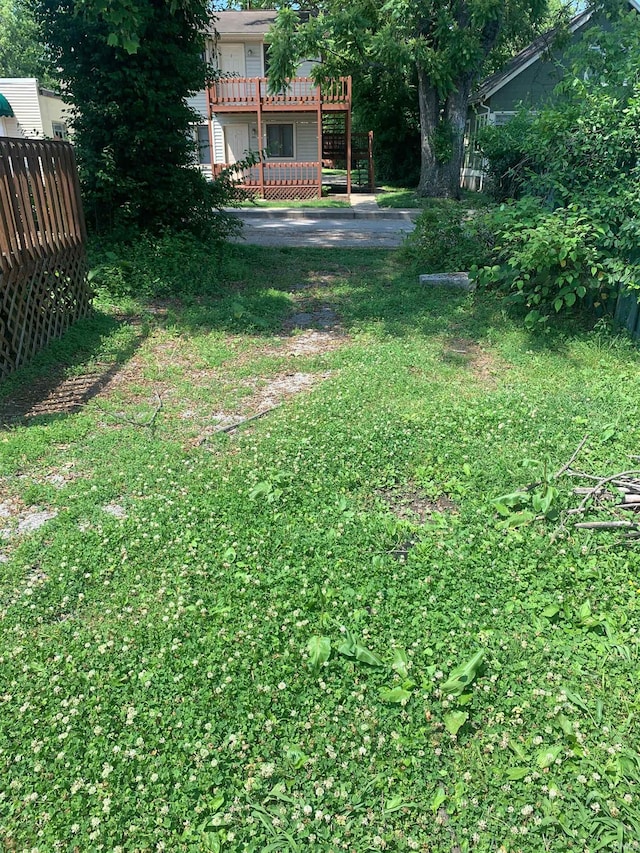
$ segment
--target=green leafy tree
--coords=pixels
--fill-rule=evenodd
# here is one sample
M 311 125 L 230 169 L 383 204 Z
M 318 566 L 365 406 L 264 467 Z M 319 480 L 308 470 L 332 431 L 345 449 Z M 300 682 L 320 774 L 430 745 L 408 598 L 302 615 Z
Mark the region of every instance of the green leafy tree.
M 193 166 L 194 146 L 190 125 L 198 118 L 184 100 L 205 86 L 206 68 L 202 55 L 205 30 L 210 18 L 206 0 L 187 0 L 172 2 L 161 0 L 38 0 L 38 18 L 45 31 L 53 65 L 58 68 L 65 96 L 73 106 L 73 127 L 89 225 L 98 232 L 130 234 L 139 229 L 155 231 L 167 228 L 205 231 L 211 226 L 211 206 L 224 202 L 227 194 L 210 185 Z M 212 192 L 225 198 L 212 199 Z
M 383 0 L 357 0 L 347 5 L 331 0 L 318 3 L 318 16 L 303 23 L 292 9 L 281 9 L 272 33 L 270 75 L 273 87 L 278 88 L 293 74 L 296 60 L 321 54 L 323 61 L 316 72 L 319 78 L 345 73 L 362 74 L 365 70 L 381 79 L 395 73 L 405 80 L 415 80 L 419 118 L 420 164 L 419 194 L 425 196 L 458 197 L 468 99 L 473 86 L 480 76 L 492 51 L 505 42 L 516 43 L 518 34 L 530 35 L 548 13 L 548 0 Z
M 24 0 L 0 0 L 0 77 L 36 77 L 46 85 L 51 84 L 52 80 L 49 70 L 49 65 L 39 26 L 34 16 L 32 7 Z

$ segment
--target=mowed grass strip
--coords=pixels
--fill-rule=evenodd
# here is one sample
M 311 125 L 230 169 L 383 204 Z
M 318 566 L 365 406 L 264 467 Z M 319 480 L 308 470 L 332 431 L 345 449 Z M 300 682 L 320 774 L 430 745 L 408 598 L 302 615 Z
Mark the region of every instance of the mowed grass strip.
M 595 475 L 623 470 L 639 446 L 637 352 L 623 337 L 566 327 L 535 338 L 486 298 L 424 290 L 396 254 L 381 252 L 234 248 L 210 269 L 211 291 L 155 302 L 99 300 L 97 313 L 0 388 L 5 427 L 0 435 L 0 613 L 0 846 L 7 850 L 332 851 L 613 850 L 640 838 L 640 747 L 637 726 L 639 552 L 611 535 L 576 532 L 564 511 L 575 503 L 571 478 L 549 479 L 589 435 L 575 466 Z M 554 485 L 548 519 L 497 513 L 493 500 L 540 480 Z M 33 389 L 53 377 L 95 377 L 76 410 L 56 410 L 53 381 L 49 411 L 34 409 Z M 335 312 L 331 329 L 291 329 L 301 305 Z M 270 411 L 225 433 L 223 415 L 244 419 L 266 408 Z M 283 391 L 282 379 L 301 375 L 314 378 Z M 45 510 L 50 517 L 39 526 L 25 523 Z

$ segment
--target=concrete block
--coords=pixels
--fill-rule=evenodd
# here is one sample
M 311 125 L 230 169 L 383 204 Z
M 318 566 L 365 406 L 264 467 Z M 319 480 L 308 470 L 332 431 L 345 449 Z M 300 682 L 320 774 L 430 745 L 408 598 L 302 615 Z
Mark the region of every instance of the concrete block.
M 432 287 L 443 287 L 460 289 L 468 291 L 475 291 L 475 283 L 470 280 L 467 272 L 458 272 L 456 273 L 447 273 L 425 274 L 419 275 L 419 283 Z

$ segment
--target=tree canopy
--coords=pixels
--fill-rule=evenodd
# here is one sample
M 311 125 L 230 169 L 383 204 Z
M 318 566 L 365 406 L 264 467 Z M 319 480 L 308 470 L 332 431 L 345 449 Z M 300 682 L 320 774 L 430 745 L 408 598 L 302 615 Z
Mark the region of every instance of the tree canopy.
M 36 77 L 46 85 L 51 84 L 52 80 L 49 69 L 49 63 L 40 28 L 33 12 L 33 7 L 24 0 L 0 0 L 0 77 Z
M 505 45 L 522 46 L 548 21 L 551 8 L 548 0 L 381 0 L 355 0 L 347 5 L 337 0 L 318 0 L 318 16 L 302 23 L 293 9 L 283 8 L 273 29 L 270 59 L 270 77 L 275 88 L 291 77 L 298 58 L 321 55 L 323 60 L 316 73 L 320 78 L 348 72 L 354 75 L 354 92 L 360 85 L 378 95 L 387 80 L 401 80 L 415 99 L 419 116 L 420 168 L 419 194 L 455 197 L 459 191 L 459 176 L 468 98 L 474 84 L 480 77 L 492 52 Z M 560 9 L 569 10 L 573 4 L 563 4 Z
M 53 65 L 58 69 L 65 96 L 73 106 L 73 129 L 89 225 L 100 232 L 130 233 L 136 229 L 204 227 L 212 208 L 211 187 L 193 166 L 195 145 L 190 125 L 200 119 L 186 103 L 186 98 L 205 87 L 206 67 L 203 57 L 205 31 L 210 19 L 207 0 L 37 0 L 38 18 L 46 35 Z

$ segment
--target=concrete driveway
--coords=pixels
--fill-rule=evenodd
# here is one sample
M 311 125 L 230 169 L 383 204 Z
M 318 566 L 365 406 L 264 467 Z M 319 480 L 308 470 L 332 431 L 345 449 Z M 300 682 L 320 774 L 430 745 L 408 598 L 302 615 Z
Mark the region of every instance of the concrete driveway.
M 420 212 L 382 209 L 372 206 L 357 205 L 350 208 L 253 208 L 233 211 L 244 223 L 242 234 L 235 242 L 245 242 L 253 245 L 307 247 L 348 247 L 395 248 L 402 244 L 406 234 L 413 230 L 415 216 Z

